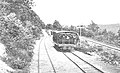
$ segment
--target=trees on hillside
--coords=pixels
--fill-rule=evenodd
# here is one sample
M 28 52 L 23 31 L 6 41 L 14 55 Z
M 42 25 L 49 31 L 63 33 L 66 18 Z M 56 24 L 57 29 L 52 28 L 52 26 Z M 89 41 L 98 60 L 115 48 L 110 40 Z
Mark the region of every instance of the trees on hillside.
M 46 29 L 53 29 L 53 25 L 51 24 L 47 24 L 46 27 Z
M 92 21 L 90 22 L 92 22 L 89 26 L 88 24 L 88 29 L 91 30 L 93 31 L 91 32 L 97 33 L 99 29 L 99 26 L 95 23 Z
M 70 31 L 76 31 L 76 27 L 72 25 L 69 27 Z
M 105 28 L 101 33 L 101 35 L 107 35 L 107 30 Z
M 41 20 L 40 21 L 42 30 L 43 29 L 47 28 L 46 27 L 45 23 Z
M 21 4 L 25 6 L 30 9 L 31 9 L 31 8 L 34 4 L 33 0 L 0 0 L 3 2 L 11 3 L 12 4 L 16 3 L 17 4 Z
M 120 27 L 118 31 L 117 43 L 116 43 L 119 47 L 120 45 Z
M 11 67 L 15 69 L 23 69 L 28 66 L 30 61 L 31 61 L 33 54 L 34 45 L 33 47 L 34 43 L 35 45 L 35 40 L 39 38 L 41 33 L 41 24 L 42 24 L 40 19 L 38 15 L 32 10 L 31 9 L 32 4 L 32 0 L 1 0 L 0 3 L 0 43 L 4 44 L 6 47 L 6 51 L 8 55 L 7 56 L 5 60 L 4 61 Z M 26 71 L 25 73 L 27 73 Z
M 120 36 L 120 27 L 118 31 L 118 33 L 117 31 L 119 38 Z
M 59 21 L 55 20 L 53 24 L 53 29 L 57 30 L 61 30 L 62 28 L 61 23 L 60 25 Z
M 99 30 L 99 26 L 91 20 L 91 24 L 87 26 L 89 27 L 85 28 L 87 29 L 86 36 L 92 37 L 98 35 L 99 33 L 98 34 Z
M 69 27 L 68 26 L 64 26 L 63 28 L 62 26 L 62 30 L 64 30 L 69 31 Z

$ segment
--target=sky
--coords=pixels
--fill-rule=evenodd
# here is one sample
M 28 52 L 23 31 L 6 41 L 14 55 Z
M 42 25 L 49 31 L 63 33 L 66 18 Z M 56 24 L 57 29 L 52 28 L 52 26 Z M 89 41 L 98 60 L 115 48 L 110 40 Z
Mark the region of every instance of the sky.
M 81 25 L 89 25 L 91 22 L 92 19 L 96 24 L 111 24 L 120 23 L 120 0 L 32 0 L 34 1 L 36 6 L 33 7 L 33 9 L 39 16 L 42 21 L 46 24 L 54 24 L 52 23 L 56 20 L 58 20 L 61 25 L 76 25 L 74 26 Z

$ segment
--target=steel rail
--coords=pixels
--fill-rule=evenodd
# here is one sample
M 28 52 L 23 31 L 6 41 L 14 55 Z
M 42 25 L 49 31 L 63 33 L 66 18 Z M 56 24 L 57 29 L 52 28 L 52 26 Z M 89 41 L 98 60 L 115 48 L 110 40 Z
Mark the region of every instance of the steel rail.
M 74 53 L 71 52 L 72 54 L 84 62 L 88 64 L 94 68 L 95 69 L 102 73 L 106 73 L 104 72 L 91 64 L 80 57 Z
M 54 73 L 56 73 L 56 71 L 52 61 L 48 52 L 45 42 L 45 41 L 44 39 L 44 44 L 47 55 L 51 64 L 54 71 Z M 45 39 L 46 39 L 46 38 L 45 37 Z
M 38 73 L 40 73 L 40 69 L 39 71 L 40 67 L 40 61 L 39 63 L 40 59 L 40 45 L 44 38 L 42 36 L 42 38 L 39 43 L 38 54 Z
M 80 66 L 71 59 L 64 53 L 63 54 L 73 63 L 84 73 L 86 73 Z

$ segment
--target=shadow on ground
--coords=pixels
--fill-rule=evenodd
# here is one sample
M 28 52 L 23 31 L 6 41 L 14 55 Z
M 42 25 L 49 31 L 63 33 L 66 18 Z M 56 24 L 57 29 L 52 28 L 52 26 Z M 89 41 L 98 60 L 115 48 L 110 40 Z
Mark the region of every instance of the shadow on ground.
M 70 52 L 72 51 L 68 49 L 64 49 L 63 51 L 62 47 L 60 47 L 56 45 L 52 46 L 57 50 L 55 51 L 62 52 Z

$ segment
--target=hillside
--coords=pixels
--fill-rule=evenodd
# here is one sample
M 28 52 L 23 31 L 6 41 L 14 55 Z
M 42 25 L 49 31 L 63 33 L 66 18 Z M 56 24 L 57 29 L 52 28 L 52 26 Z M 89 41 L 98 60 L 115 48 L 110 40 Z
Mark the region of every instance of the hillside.
M 29 71 L 29 67 L 33 58 L 34 52 L 35 47 L 33 46 L 37 43 L 35 41 L 40 39 L 40 34 L 42 34 L 41 27 L 43 24 L 42 20 L 39 17 L 32 9 L 32 5 L 31 4 L 33 3 L 32 0 L 0 0 L 0 43 L 4 45 L 5 46 L 5 50 L 6 56 L 0 57 L 3 62 L 5 62 L 5 66 L 3 65 L 4 64 L 0 65 L 6 68 L 7 65 L 15 71 L 10 73 L 30 73 Z M 2 54 L 2 52 L 0 49 L 0 53 Z M 4 73 L 6 72 L 1 72 L 0 70 L 0 73 Z M 0 68 L 1 71 L 1 67 Z M 0 63 L 1 64 L 1 61 Z
M 101 30 L 106 29 L 107 31 L 111 31 L 117 34 L 118 31 L 120 27 L 120 24 L 109 24 L 107 25 L 97 25 L 99 26 Z

